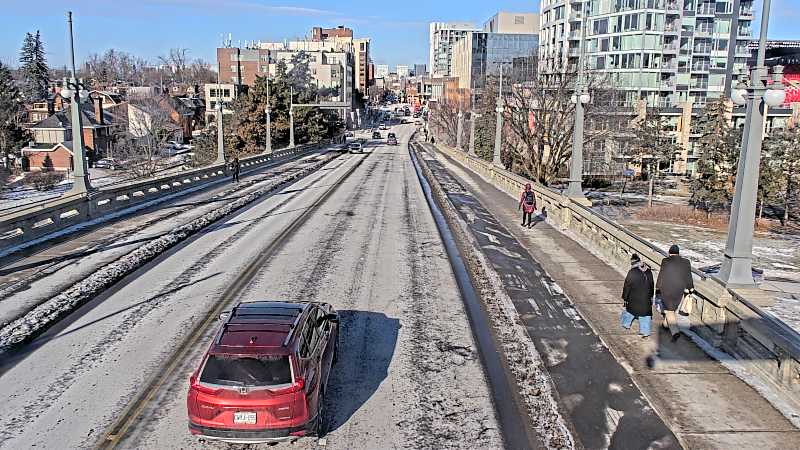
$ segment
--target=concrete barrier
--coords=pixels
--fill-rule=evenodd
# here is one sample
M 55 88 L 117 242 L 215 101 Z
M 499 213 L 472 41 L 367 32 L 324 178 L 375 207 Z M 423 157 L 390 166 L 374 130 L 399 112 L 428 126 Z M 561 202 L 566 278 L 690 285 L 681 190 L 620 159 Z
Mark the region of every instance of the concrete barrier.
M 758 307 L 765 295 L 760 289 L 728 289 L 715 279 L 695 270 L 695 307 L 690 318 L 693 331 L 709 344 L 746 363 L 747 370 L 779 394 L 780 399 L 796 410 L 800 410 L 800 334 Z M 515 199 L 528 182 L 534 186 L 538 205 L 545 209 L 548 222 L 562 230 L 623 273 L 630 269 L 630 255 L 636 253 L 657 272 L 666 253 L 613 221 L 553 190 L 462 152 L 445 146 L 437 145 L 438 150 L 456 160 Z
M 93 191 L 88 194 L 76 195 L 67 194 L 57 198 L 5 210 L 0 212 L 0 254 L 31 242 L 61 232 L 70 227 L 136 206 L 167 195 L 171 195 L 219 180 L 227 175 L 225 164 L 218 164 L 170 175 L 102 188 Z M 304 145 L 276 151 L 271 154 L 261 154 L 244 158 L 240 161 L 243 172 L 256 169 L 265 165 L 292 158 L 316 150 L 334 142 L 324 141 L 319 143 Z

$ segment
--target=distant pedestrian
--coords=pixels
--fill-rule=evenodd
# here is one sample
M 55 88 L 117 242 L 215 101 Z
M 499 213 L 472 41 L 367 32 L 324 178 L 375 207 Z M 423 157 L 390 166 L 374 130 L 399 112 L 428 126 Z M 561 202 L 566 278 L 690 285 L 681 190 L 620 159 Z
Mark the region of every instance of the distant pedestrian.
M 680 251 L 678 245 L 672 245 L 669 250 L 669 256 L 662 261 L 656 285 L 656 294 L 663 304 L 664 321 L 662 325 L 670 331 L 673 343 L 681 337 L 681 332 L 678 326 L 676 312 L 679 308 L 685 295 L 693 293 L 694 287 L 690 262 L 679 255 Z
M 648 337 L 651 332 L 652 304 L 654 293 L 654 282 L 652 272 L 647 264 L 641 260 L 637 253 L 631 256 L 631 268 L 626 277 L 622 293 L 622 298 L 624 302 L 624 309 L 621 316 L 621 326 L 626 329 L 630 329 L 634 320 L 639 320 L 639 334 L 644 338 Z
M 232 182 L 239 182 L 240 168 L 241 168 L 240 163 L 238 156 L 235 156 L 231 164 L 232 176 Z
M 430 140 L 431 144 L 435 144 L 435 137 L 432 135 L 430 138 Z
M 522 218 L 523 216 L 522 225 L 523 227 L 527 226 L 529 229 L 532 225 L 532 217 L 536 207 L 536 202 L 535 195 L 529 182 L 525 186 L 523 191 L 520 196 L 518 210 L 522 210 Z

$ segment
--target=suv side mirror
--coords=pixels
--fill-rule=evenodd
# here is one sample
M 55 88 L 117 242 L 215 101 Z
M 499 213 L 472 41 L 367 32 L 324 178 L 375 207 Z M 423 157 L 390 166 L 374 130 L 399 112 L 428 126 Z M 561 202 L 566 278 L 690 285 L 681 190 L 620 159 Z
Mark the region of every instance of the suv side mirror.
M 220 313 L 218 317 L 219 320 L 221 321 L 225 321 L 230 315 L 230 311 L 225 311 L 221 313 Z

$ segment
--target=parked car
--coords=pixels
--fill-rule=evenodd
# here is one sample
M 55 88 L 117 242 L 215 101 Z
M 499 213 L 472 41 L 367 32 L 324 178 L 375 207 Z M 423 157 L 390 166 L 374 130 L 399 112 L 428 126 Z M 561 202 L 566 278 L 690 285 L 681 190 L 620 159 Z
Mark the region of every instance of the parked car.
M 221 315 L 222 324 L 196 371 L 191 375 L 187 403 L 190 433 L 208 440 L 217 440 L 236 443 L 256 443 L 275 442 L 310 435 L 325 435 L 325 421 L 324 398 L 330 372 L 335 362 L 338 348 L 339 318 L 335 310 L 327 303 L 256 301 L 240 303 L 229 312 Z
M 350 154 L 351 153 L 363 153 L 363 147 L 361 143 L 359 142 L 354 142 L 349 145 Z
M 113 158 L 104 158 L 97 160 L 94 164 L 94 168 L 100 168 L 104 169 L 117 170 L 122 168 L 122 164 L 118 161 Z
M 375 139 L 382 139 L 382 135 L 380 134 L 381 133 L 376 131 L 372 133 L 372 138 Z

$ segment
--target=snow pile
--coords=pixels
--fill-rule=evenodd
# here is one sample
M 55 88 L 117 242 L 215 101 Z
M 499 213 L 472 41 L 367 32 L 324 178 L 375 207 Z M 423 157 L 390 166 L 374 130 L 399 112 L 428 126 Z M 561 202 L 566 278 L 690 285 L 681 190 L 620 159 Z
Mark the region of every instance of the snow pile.
M 451 228 L 458 241 L 466 244 L 461 247 L 465 263 L 473 276 L 496 336 L 502 347 L 509 367 L 515 378 L 520 396 L 525 402 L 530 420 L 546 448 L 568 450 L 576 447 L 566 422 L 560 413 L 553 391 L 552 380 L 541 357 L 520 321 L 516 310 L 511 299 L 506 293 L 501 279 L 481 252 L 477 250 L 478 244 L 470 232 L 467 222 L 462 220 L 423 158 L 420 156 L 421 167 L 426 177 L 431 183 L 431 187 L 449 223 L 457 225 Z
M 216 221 L 257 200 L 261 197 L 279 189 L 284 185 L 317 170 L 338 156 L 338 154 L 332 154 L 300 170 L 279 176 L 262 187 L 200 217 L 173 229 L 161 237 L 142 246 L 97 271 L 87 278 L 75 284 L 57 296 L 39 305 L 24 316 L 0 328 L 0 354 L 15 345 L 25 342 L 42 332 L 48 327 L 124 277 L 182 241 Z

